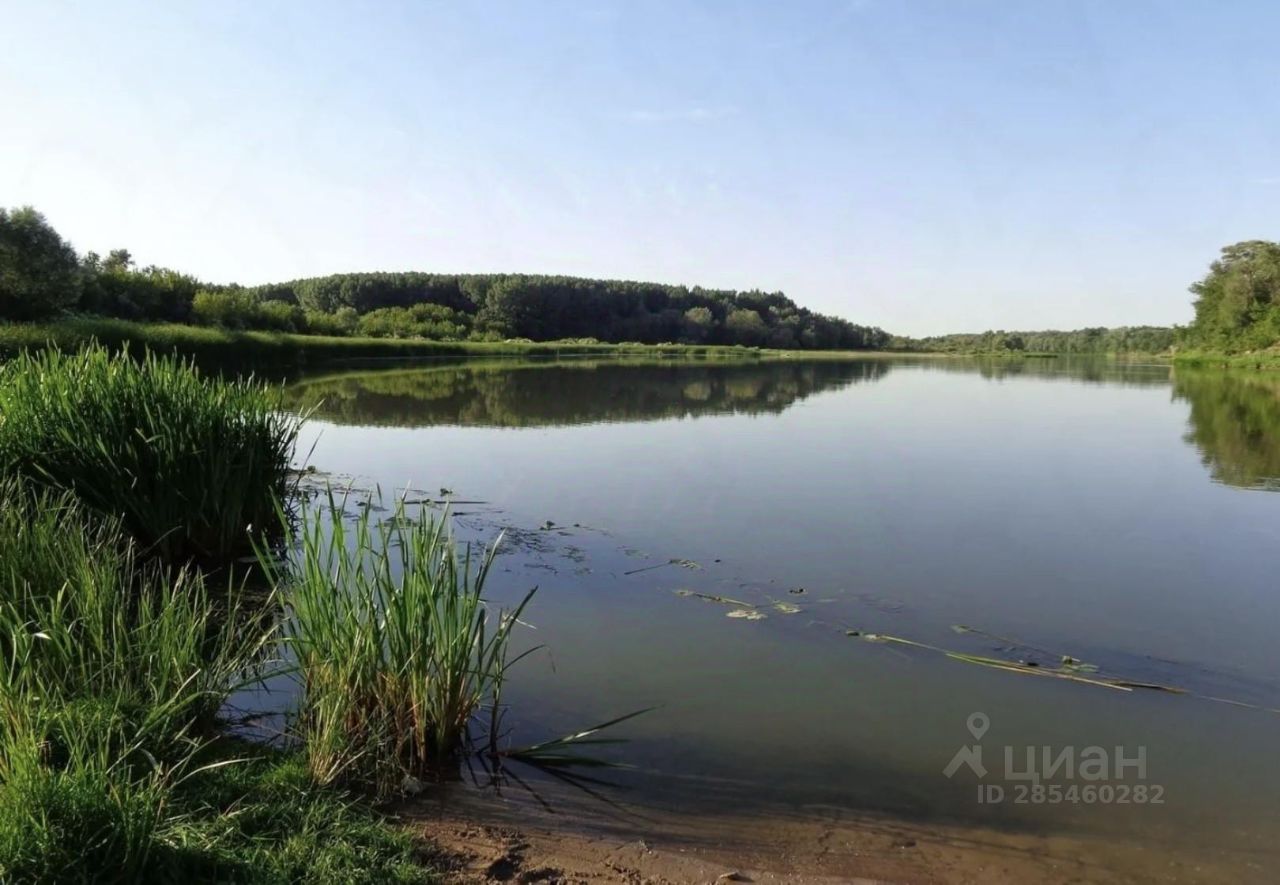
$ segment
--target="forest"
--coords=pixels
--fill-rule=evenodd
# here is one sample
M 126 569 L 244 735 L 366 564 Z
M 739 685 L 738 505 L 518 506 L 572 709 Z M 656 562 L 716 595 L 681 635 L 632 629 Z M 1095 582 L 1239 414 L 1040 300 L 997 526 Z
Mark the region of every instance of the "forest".
M 186 273 L 158 266 L 137 267 L 127 249 L 78 255 L 37 210 L 24 207 L 0 212 L 0 320 L 36 320 L 73 312 L 126 319 L 327 335 L 455 341 L 550 340 L 741 345 L 793 349 L 885 349 L 891 338 L 885 331 L 801 308 L 781 292 L 716 290 L 665 284 L 520 274 L 351 273 L 252 287 L 204 282 Z
M 1254 239 L 1225 247 L 1204 278 L 1191 285 L 1195 316 L 1189 327 L 1091 327 L 1068 331 L 991 331 L 916 338 L 892 336 L 878 327 L 862 325 L 802 308 L 781 292 L 740 291 L 643 282 L 525 274 L 448 274 L 417 272 L 348 273 L 251 287 L 207 282 L 177 270 L 153 265 L 138 267 L 128 249 L 78 254 L 37 210 L 27 207 L 0 210 L 0 321 L 32 321 L 77 314 L 151 322 L 173 322 L 235 330 L 259 330 L 331 336 L 442 341 L 559 341 L 737 345 L 806 350 L 878 350 L 988 354 L 1165 353 L 1175 348 L 1228 353 L 1270 348 L 1280 342 L 1280 244 Z
M 1050 330 L 1034 331 L 988 331 L 980 333 L 960 333 L 914 339 L 894 338 L 891 347 L 899 350 L 941 353 L 1004 354 L 1042 354 L 1161 353 L 1168 351 L 1175 341 L 1175 330 L 1169 327 L 1138 326 L 1134 327 L 1092 327 L 1069 331 Z

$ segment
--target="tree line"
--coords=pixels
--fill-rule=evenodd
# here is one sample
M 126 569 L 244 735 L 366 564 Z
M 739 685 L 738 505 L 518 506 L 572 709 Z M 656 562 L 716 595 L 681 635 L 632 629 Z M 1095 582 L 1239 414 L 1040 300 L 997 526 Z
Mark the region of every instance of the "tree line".
M 1204 278 L 1193 284 L 1194 318 L 1189 327 L 1095 327 L 1066 331 L 993 331 L 914 338 L 894 337 L 876 327 L 860 325 L 802 308 L 781 292 L 739 291 L 642 282 L 524 274 L 348 273 L 253 287 L 209 283 L 177 270 L 154 265 L 138 267 L 127 249 L 79 255 L 35 209 L 0 209 L 0 320 L 28 321 L 74 312 L 127 319 L 329 335 L 457 341 L 513 339 L 766 346 L 775 348 L 927 351 L 965 353 L 1161 353 L 1176 346 L 1226 352 L 1264 349 L 1280 345 L 1280 243 L 1252 240 L 1225 247 Z
M 127 249 L 80 255 L 31 207 L 0 211 L 0 319 L 24 321 L 77 312 L 142 321 L 160 321 L 316 334 L 445 340 L 589 340 L 612 342 L 719 344 L 805 349 L 883 349 L 891 340 L 885 331 L 801 308 L 781 292 L 721 290 L 642 282 L 521 274 L 349 273 L 254 287 L 212 284 L 176 270 L 157 266 L 137 267 Z
M 910 351 L 979 354 L 1095 354 L 1118 353 L 1162 353 L 1174 346 L 1175 329 L 1170 327 L 1134 326 L 1130 327 L 1091 327 L 1068 331 L 1052 330 L 1030 331 L 1012 331 L 996 330 L 977 333 L 964 333 L 918 338 L 894 338 L 892 343 L 893 348 Z

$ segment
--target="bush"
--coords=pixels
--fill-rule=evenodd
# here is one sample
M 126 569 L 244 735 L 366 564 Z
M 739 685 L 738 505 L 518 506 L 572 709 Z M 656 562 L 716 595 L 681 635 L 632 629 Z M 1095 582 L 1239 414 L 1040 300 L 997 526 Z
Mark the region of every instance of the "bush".
M 197 293 L 194 298 L 191 313 L 193 321 L 201 325 L 217 326 L 228 329 L 241 329 L 252 328 L 257 316 L 257 303 L 254 297 L 245 290 L 213 291 L 204 290 Z
M 173 562 L 193 559 L 220 564 L 252 551 L 252 531 L 278 525 L 277 508 L 285 497 L 299 420 L 278 412 L 279 398 L 257 382 L 204 379 L 192 365 L 173 357 L 146 356 L 139 362 L 125 352 L 114 355 L 96 344 L 70 356 L 53 351 L 23 354 L 0 368 L 0 477 L 19 476 L 58 489 L 68 489 L 96 512 L 120 517 L 124 527 L 149 552 Z
M 434 340 L 460 340 L 467 337 L 470 327 L 470 317 L 444 306 L 433 304 L 418 304 L 410 307 L 392 307 L 375 310 L 359 318 L 358 327 L 360 334 L 370 337 L 419 338 Z
M 348 307 L 340 309 L 334 313 L 312 310 L 305 312 L 304 317 L 305 328 L 308 333 L 318 335 L 341 336 L 348 336 L 354 334 L 358 325 L 358 315 L 354 309 Z

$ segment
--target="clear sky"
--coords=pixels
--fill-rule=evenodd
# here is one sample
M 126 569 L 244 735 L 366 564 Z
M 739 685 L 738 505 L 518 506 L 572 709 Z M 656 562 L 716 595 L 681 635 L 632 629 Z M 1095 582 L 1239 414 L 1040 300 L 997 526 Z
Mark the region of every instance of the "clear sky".
M 79 250 L 128 247 L 140 261 L 176 267 L 213 281 L 255 283 L 352 270 L 527 271 L 783 290 L 803 305 L 902 333 L 1183 322 L 1189 318 L 1187 287 L 1226 242 L 1280 236 L 1280 4 L 1265 2 L 1127 2 L 839 0 L 835 2 L 379 2 L 62 3 L 0 0 L 0 205 L 34 204 Z

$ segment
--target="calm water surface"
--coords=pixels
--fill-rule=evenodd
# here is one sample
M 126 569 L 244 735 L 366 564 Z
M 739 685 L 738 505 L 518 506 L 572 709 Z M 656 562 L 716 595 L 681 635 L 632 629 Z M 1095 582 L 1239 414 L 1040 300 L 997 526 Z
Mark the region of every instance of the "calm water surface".
M 1280 708 L 1280 658 L 1277 654 L 1280 490 L 1280 378 L 1050 360 L 996 364 L 878 359 L 757 364 L 493 363 L 316 375 L 292 383 L 287 393 L 297 407 L 320 405 L 306 432 L 316 468 L 364 488 L 452 490 L 454 517 L 460 536 L 478 538 L 509 530 L 494 594 L 510 599 L 537 584 L 530 640 L 548 647 L 517 670 L 508 721 L 518 738 L 543 739 L 641 707 L 662 706 L 624 727 L 631 742 L 616 753 L 637 767 L 616 777 L 637 800 L 719 810 L 838 807 L 1050 831 L 1106 832 L 1143 845 L 1230 856 L 1249 872 L 1277 868 L 1280 715 L 1257 708 Z M 1014 803 L 1019 782 L 1005 776 L 1006 745 L 1022 770 L 1027 747 L 1145 750 L 1146 776 L 1096 782 L 1160 788 L 1161 804 Z M 1102 676 L 1181 688 L 1187 692 L 1129 691 L 1001 671 L 951 658 L 933 648 L 1057 667 L 1063 655 L 1096 666 Z M 975 773 L 942 774 L 958 749 L 979 743 L 966 724 L 976 712 L 990 722 L 981 738 L 988 783 L 1004 786 L 1003 803 L 979 804 Z M 765 619 L 728 618 L 740 606 L 688 593 L 749 602 Z M 934 648 L 868 641 L 867 633 L 903 637 Z M 1043 783 L 1084 786 L 1059 774 Z

